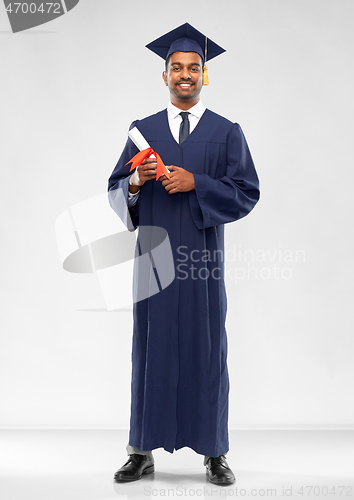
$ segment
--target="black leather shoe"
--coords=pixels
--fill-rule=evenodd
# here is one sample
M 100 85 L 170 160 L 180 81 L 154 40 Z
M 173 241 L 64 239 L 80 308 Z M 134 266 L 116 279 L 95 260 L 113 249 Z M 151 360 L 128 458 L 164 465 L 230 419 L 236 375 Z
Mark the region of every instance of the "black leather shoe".
M 127 462 L 115 473 L 114 478 L 115 482 L 122 482 L 133 481 L 141 479 L 142 475 L 149 474 L 154 472 L 154 462 L 153 457 L 148 457 L 147 455 L 135 454 L 130 454 Z
M 224 485 L 231 484 L 235 482 L 235 477 L 232 471 L 229 467 L 227 463 L 225 455 L 221 455 L 218 457 L 209 457 L 206 463 L 207 473 L 209 477 L 209 481 L 214 484 L 220 485 Z

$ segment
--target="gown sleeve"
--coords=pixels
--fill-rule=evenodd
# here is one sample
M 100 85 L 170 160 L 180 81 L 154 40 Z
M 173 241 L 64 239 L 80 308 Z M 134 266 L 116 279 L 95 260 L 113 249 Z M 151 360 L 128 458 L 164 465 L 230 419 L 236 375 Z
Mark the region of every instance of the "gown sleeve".
M 248 214 L 254 207 L 260 196 L 258 176 L 245 138 L 241 128 L 238 124 L 233 124 L 227 138 L 226 153 L 226 175 L 216 180 L 207 174 L 194 174 L 195 184 L 195 190 L 190 192 L 190 206 L 193 219 L 198 229 L 202 229 L 238 220 Z
M 108 197 L 110 205 L 117 214 L 128 229 L 130 231 L 135 231 L 139 224 L 139 197 L 137 198 L 137 202 L 132 206 L 128 207 L 128 201 L 129 179 L 131 175 L 130 169 L 131 164 L 126 165 L 127 162 L 140 151 L 138 149 L 129 137 L 128 138 L 126 144 L 120 157 L 108 181 Z M 131 129 L 136 126 L 137 121 L 134 121 L 131 125 L 129 129 Z

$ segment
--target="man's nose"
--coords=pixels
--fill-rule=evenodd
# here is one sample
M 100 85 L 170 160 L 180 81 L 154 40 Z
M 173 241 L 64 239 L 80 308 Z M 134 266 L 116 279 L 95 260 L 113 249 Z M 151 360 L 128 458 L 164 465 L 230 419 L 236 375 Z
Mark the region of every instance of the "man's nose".
M 191 76 L 188 68 L 183 68 L 182 71 L 181 77 L 184 79 L 188 79 L 192 77 Z

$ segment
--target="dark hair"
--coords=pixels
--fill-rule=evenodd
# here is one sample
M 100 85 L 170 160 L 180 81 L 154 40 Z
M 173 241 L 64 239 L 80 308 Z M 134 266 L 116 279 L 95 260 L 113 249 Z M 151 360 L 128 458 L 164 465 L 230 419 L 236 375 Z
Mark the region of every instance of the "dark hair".
M 165 63 L 165 71 L 167 71 L 168 64 L 172 54 L 170 54 L 166 60 Z

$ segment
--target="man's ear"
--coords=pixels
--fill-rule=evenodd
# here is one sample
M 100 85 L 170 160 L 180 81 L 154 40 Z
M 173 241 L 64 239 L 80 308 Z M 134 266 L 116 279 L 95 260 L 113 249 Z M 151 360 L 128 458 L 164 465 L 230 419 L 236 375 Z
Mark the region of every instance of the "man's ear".
M 163 70 L 162 77 L 164 81 L 166 86 L 168 85 L 167 80 L 167 73 L 168 72 L 164 71 Z

